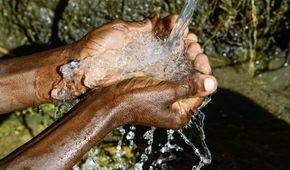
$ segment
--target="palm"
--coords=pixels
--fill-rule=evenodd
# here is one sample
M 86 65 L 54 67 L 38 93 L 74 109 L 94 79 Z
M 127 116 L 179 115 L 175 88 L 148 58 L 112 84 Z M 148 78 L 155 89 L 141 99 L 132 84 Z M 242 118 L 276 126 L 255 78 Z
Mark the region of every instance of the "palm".
M 120 50 L 126 45 L 127 37 L 128 33 L 131 31 L 148 32 L 152 31 L 152 24 L 150 20 L 145 20 L 147 21 L 141 23 L 133 22 L 125 22 L 120 20 L 116 20 L 112 22 L 101 27 L 100 28 L 93 31 L 86 35 L 81 42 L 83 55 L 87 55 L 84 57 L 98 57 L 103 54 L 110 50 Z

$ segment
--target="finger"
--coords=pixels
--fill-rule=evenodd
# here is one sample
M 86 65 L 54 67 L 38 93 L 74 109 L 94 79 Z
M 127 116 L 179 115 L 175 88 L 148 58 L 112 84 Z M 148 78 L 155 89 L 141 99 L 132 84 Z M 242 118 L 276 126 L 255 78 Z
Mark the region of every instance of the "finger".
M 190 60 L 194 61 L 196 59 L 197 55 L 203 52 L 202 48 L 201 47 L 198 43 L 192 42 L 194 43 L 190 43 L 187 48 L 185 54 L 188 58 Z
M 164 26 L 165 30 L 171 32 L 175 24 L 178 17 L 178 15 L 174 14 L 175 15 L 170 15 L 166 17 L 163 19 L 162 18 L 162 23 Z
M 168 16 L 161 20 L 158 20 L 158 21 L 155 27 L 154 26 L 154 31 L 156 35 L 160 38 L 167 38 L 172 30 L 174 26 L 178 16 L 176 15 L 171 15 L 169 16 Z
M 179 111 L 184 110 L 186 113 L 188 118 L 190 118 L 192 115 L 193 111 L 197 109 L 202 103 L 204 100 L 204 98 L 202 97 L 192 97 L 190 98 L 182 99 L 172 104 L 172 109 L 176 110 L 174 111 Z
M 153 78 L 147 77 L 137 77 L 139 78 L 134 78 L 125 80 L 120 83 L 118 83 L 116 87 L 112 88 L 117 89 L 121 92 L 119 93 L 126 93 L 130 91 L 137 90 L 146 91 L 146 93 L 151 94 L 156 94 L 150 98 L 160 98 L 159 102 L 164 104 L 161 105 L 169 106 L 174 102 L 181 99 L 187 98 L 192 95 L 196 93 L 194 91 L 198 88 L 195 88 L 193 82 L 190 82 L 191 85 L 188 85 L 188 83 L 179 83 L 164 81 L 160 79 Z
M 176 24 L 177 18 L 178 20 L 178 15 L 174 14 L 175 15 L 170 15 L 161 20 L 161 23 L 159 24 L 163 25 L 164 29 L 164 31 L 168 32 L 170 33 L 173 29 Z M 187 27 L 186 27 L 183 33 L 183 37 L 187 37 L 187 36 L 189 32 L 189 28 Z
M 184 40 L 187 48 L 189 45 L 189 44 L 193 43 L 197 43 L 198 41 L 198 40 L 197 36 L 193 33 L 188 33 L 186 37 L 185 36 Z
M 149 18 L 151 22 L 153 27 L 155 27 L 157 23 L 160 18 L 160 16 L 158 12 L 154 12 L 147 18 Z
M 149 19 L 145 19 L 144 21 L 138 22 L 126 22 L 127 26 L 130 32 L 131 31 L 136 31 L 145 32 L 149 32 L 153 30 L 153 26 L 151 20 Z
M 193 62 L 193 65 L 194 69 L 198 71 L 199 72 L 206 74 L 211 74 L 212 70 L 210 66 L 210 64 L 208 58 L 205 54 L 201 53 L 199 54 L 198 54 Z
M 174 120 L 174 123 L 170 126 L 174 126 L 170 128 L 179 129 L 185 126 L 188 122 L 192 116 L 194 110 L 196 110 L 202 103 L 204 99 L 205 98 L 193 97 L 195 98 L 191 98 L 182 100 L 176 102 L 171 105 L 171 110 L 176 116 Z
M 217 87 L 217 81 L 214 76 L 202 74 L 198 72 L 191 76 L 190 76 L 183 80 L 177 83 L 176 87 L 174 87 L 175 89 L 175 98 L 173 99 L 174 101 L 187 98 L 194 97 L 204 97 L 211 94 L 216 91 Z
M 209 95 L 215 92 L 217 88 L 217 81 L 214 76 L 209 75 L 205 75 L 200 73 L 196 73 L 193 77 L 193 82 L 195 85 L 193 86 L 196 86 L 196 93 L 192 96 L 199 97 L 204 97 Z
M 187 35 L 187 39 L 193 42 L 198 42 L 198 38 L 196 34 L 192 33 L 190 33 Z
M 178 101 L 180 102 L 174 102 L 171 106 L 171 110 L 175 115 L 175 122 L 174 120 L 175 129 L 178 129 L 184 127 L 187 123 L 190 118 L 187 113 L 185 105 L 185 103 Z
M 120 90 L 120 92 L 125 93 L 134 90 L 139 89 L 143 89 L 153 87 L 157 87 L 161 85 L 163 81 L 159 79 L 147 77 L 135 77 L 133 78 L 124 80 L 120 82 L 115 85 L 117 87 L 112 87 Z M 164 85 L 165 87 L 165 84 Z

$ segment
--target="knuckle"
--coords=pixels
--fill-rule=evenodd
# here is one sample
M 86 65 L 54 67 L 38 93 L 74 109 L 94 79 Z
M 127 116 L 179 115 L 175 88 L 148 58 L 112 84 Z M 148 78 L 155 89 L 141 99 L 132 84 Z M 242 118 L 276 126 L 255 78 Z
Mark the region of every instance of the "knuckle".
M 182 85 L 178 86 L 175 90 L 175 98 L 177 99 L 185 97 L 190 95 L 190 87 L 188 82 L 186 82 Z
M 193 33 L 189 33 L 187 37 L 190 42 L 197 42 L 198 40 L 198 39 L 197 35 Z
M 187 77 L 184 81 L 184 86 L 186 87 L 185 96 L 186 97 L 190 97 L 195 95 L 197 91 L 197 88 L 196 75 L 191 75 Z
M 190 44 L 189 49 L 189 50 L 193 51 L 197 51 L 200 52 L 201 50 L 201 45 L 198 43 L 194 42 Z

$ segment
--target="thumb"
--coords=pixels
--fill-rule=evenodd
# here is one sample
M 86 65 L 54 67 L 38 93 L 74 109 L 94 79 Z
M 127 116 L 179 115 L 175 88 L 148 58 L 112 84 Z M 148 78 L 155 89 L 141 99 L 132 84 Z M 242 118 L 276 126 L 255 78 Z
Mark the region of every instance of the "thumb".
M 180 94 L 176 97 L 180 97 L 171 105 L 172 112 L 173 111 L 177 113 L 186 113 L 190 117 L 191 115 L 189 110 L 194 111 L 197 107 L 201 105 L 205 98 L 205 96 L 209 95 L 215 91 L 216 91 L 217 87 L 217 82 L 215 78 L 213 76 L 196 73 L 195 75 L 187 77 L 185 80 L 181 81 L 179 86 L 187 87 L 187 92 L 183 91 L 183 93 L 178 93 Z
M 115 89 L 115 93 L 119 94 L 134 93 L 139 93 L 144 95 L 144 97 L 146 93 L 150 99 L 151 97 L 152 101 L 158 101 L 168 106 L 169 105 L 178 100 L 184 98 L 186 98 L 192 95 L 196 89 L 195 87 L 191 86 L 189 86 L 187 82 L 177 82 L 164 81 L 160 79 L 149 77 L 136 77 L 134 78 L 128 79 L 118 83 L 112 86 L 109 86 L 114 89 Z

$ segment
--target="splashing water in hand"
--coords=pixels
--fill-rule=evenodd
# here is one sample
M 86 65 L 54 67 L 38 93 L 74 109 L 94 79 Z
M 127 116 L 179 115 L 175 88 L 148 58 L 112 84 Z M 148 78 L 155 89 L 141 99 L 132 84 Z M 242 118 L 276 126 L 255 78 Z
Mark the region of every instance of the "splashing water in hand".
M 188 59 L 183 54 L 183 49 L 181 48 L 182 36 L 189 24 L 198 0 L 187 0 L 168 39 L 164 41 L 154 37 L 151 33 L 139 34 L 134 32 L 129 34 L 129 41 L 125 48 L 121 51 L 112 51 L 115 53 L 115 57 L 109 59 L 105 57 L 100 57 L 93 61 L 73 61 L 67 65 L 62 66 L 60 70 L 65 78 L 73 80 L 73 75 L 78 73 L 79 69 L 83 69 L 88 73 L 85 78 L 85 82 L 86 86 L 91 87 L 98 85 L 98 83 L 105 75 L 108 76 L 110 72 L 114 73 L 118 72 L 122 76 L 141 71 L 148 76 L 153 76 L 175 81 L 181 79 L 190 73 L 191 69 Z M 176 144 L 172 143 L 174 138 L 173 134 L 177 133 L 184 141 L 188 145 L 193 149 L 194 153 L 200 160 L 198 164 L 192 167 L 193 170 L 201 169 L 203 166 L 211 163 L 211 154 L 205 142 L 205 136 L 203 128 L 205 116 L 199 109 L 203 108 L 211 99 L 207 98 L 195 113 L 185 128 L 177 131 L 167 130 L 167 141 L 160 150 L 161 154 L 155 161 L 153 161 L 149 169 L 153 169 L 157 167 L 166 167 L 166 162 L 175 159 L 174 154 L 167 157 L 161 155 L 165 153 L 171 153 L 171 151 L 183 151 L 183 148 Z M 140 157 L 140 161 L 136 163 L 134 169 L 139 170 L 143 169 L 143 166 L 152 152 L 153 138 L 156 128 L 152 127 L 150 130 L 144 133 L 143 137 L 147 142 L 148 146 L 144 150 Z M 133 150 L 137 147 L 134 142 L 135 132 L 135 126 L 131 126 L 129 131 L 126 136 L 123 128 L 120 128 L 122 138 L 118 143 L 116 155 L 120 162 L 118 168 L 123 170 L 125 166 L 121 159 L 122 151 L 122 141 L 124 137 L 129 141 L 129 147 Z M 185 135 L 184 131 L 192 130 L 193 124 L 197 131 L 201 148 L 197 148 L 191 140 Z M 63 95 L 70 94 L 67 90 Z M 106 68 L 107 70 L 101 69 Z

